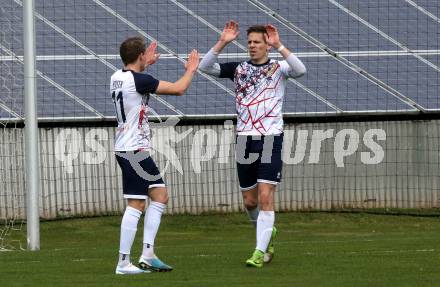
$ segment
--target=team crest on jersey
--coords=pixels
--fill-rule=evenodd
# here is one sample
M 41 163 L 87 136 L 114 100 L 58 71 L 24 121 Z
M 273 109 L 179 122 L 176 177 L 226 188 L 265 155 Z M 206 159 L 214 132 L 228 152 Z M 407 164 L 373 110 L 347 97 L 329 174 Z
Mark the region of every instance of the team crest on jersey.
M 279 63 L 273 63 L 269 65 L 268 64 L 266 76 L 271 78 L 272 76 L 280 66 Z

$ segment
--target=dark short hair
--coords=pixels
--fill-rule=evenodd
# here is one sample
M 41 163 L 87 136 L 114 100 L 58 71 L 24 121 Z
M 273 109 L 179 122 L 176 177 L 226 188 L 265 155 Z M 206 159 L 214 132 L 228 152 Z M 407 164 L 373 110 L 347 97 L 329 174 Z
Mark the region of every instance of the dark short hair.
M 258 33 L 262 33 L 263 34 L 267 33 L 266 27 L 262 25 L 252 25 L 254 26 L 250 26 L 247 30 L 247 35 L 249 35 L 249 34 L 254 32 Z
M 120 49 L 120 56 L 124 64 L 125 65 L 133 63 L 136 61 L 140 54 L 144 53 L 146 48 L 146 44 L 143 38 L 141 37 L 131 37 L 129 38 L 128 38 L 121 44 Z

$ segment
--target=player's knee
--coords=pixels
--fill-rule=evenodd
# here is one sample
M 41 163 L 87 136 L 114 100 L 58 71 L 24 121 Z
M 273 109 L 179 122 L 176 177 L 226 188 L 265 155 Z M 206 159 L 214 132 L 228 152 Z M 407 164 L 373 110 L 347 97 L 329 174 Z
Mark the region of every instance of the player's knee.
M 249 204 L 245 204 L 245 208 L 248 210 L 253 210 L 258 207 L 258 205 L 255 201 L 255 203 Z
M 247 210 L 252 210 L 256 208 L 257 208 L 258 204 L 258 201 L 254 199 L 249 199 L 244 201 L 244 205 Z
M 246 209 L 250 210 L 256 208 L 258 205 L 258 199 L 254 197 L 249 195 L 243 194 L 243 201 L 246 208 Z
M 151 199 L 154 201 L 159 202 L 163 204 L 167 204 L 169 199 L 169 197 L 168 193 L 165 188 L 165 190 L 163 192 L 159 192 L 161 193 L 155 195 L 154 198 Z
M 129 200 L 128 201 L 128 206 L 129 206 L 138 210 L 142 212 L 145 210 L 145 206 L 146 206 L 145 200 L 140 200 L 134 199 L 136 200 L 131 199 Z
M 162 195 L 158 197 L 153 201 L 158 202 L 166 205 L 168 202 L 169 198 L 167 194 L 166 195 Z
M 156 202 L 167 204 L 169 199 L 168 193 L 166 188 L 164 187 L 153 187 L 155 188 L 151 188 L 149 192 L 150 199 Z
M 143 212 L 144 211 L 146 206 L 146 202 L 145 201 L 141 201 L 143 202 L 139 203 L 139 208 L 137 209 Z
M 162 197 L 162 199 L 161 203 L 166 204 L 168 203 L 169 197 L 168 193 L 169 192 L 165 191 Z

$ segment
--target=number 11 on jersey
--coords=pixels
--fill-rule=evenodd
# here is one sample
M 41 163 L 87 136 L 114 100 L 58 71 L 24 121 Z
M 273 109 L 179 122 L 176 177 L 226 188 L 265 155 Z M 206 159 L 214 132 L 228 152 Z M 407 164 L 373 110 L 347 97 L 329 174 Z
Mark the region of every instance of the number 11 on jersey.
M 113 91 L 112 94 L 112 99 L 115 105 L 116 115 L 118 123 L 124 123 L 126 122 L 126 118 L 124 110 L 123 99 L 123 94 L 120 90 L 116 96 L 116 91 Z

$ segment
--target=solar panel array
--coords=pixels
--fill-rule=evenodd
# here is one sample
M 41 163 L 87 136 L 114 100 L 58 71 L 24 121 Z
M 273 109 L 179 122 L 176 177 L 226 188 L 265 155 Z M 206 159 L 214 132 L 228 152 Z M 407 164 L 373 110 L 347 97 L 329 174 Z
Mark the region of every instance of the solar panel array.
M 227 46 L 219 61 L 243 61 L 247 59 L 245 30 L 250 25 L 271 23 L 279 28 L 282 42 L 299 56 L 309 70 L 304 77 L 288 82 L 283 110 L 290 114 L 309 116 L 318 114 L 440 111 L 440 63 L 439 59 L 440 33 L 440 2 L 436 0 L 303 0 L 299 1 L 265 0 L 222 0 L 218 1 L 184 0 L 155 1 L 77 0 L 67 1 L 35 0 L 38 88 L 38 114 L 40 118 L 59 119 L 72 118 L 77 119 L 114 117 L 114 108 L 108 89 L 109 78 L 114 71 L 122 67 L 118 54 L 119 45 L 126 37 L 139 35 L 158 42 L 161 59 L 146 71 L 159 79 L 174 81 L 183 73 L 183 61 L 190 50 L 194 48 L 205 54 L 215 43 L 226 21 L 233 19 L 239 22 L 241 33 L 237 42 Z M 1 81 L 0 104 L 0 118 L 4 120 L 24 117 L 23 98 L 23 61 L 22 1 L 17 0 L 0 0 L 0 77 Z M 199 72 L 185 97 L 163 96 L 150 99 L 153 115 L 213 115 L 234 114 L 233 84 L 230 80 L 213 78 Z M 280 57 L 274 50 L 270 57 Z

